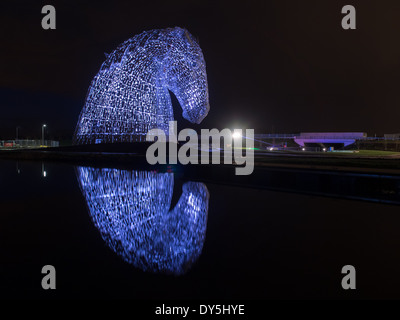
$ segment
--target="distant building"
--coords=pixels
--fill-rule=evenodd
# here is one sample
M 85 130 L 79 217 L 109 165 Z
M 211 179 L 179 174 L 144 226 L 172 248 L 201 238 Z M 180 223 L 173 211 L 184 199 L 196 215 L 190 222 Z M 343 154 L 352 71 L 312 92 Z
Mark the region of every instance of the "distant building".
M 59 141 L 47 140 L 34 140 L 20 139 L 18 140 L 0 140 L 0 148 L 30 148 L 49 147 L 59 147 Z
M 353 144 L 357 140 L 361 140 L 367 138 L 367 134 L 363 132 L 308 132 L 304 133 L 301 133 L 297 136 L 294 137 L 294 141 L 298 144 L 303 147 L 308 146 L 322 146 L 326 147 L 333 146 L 347 146 Z
M 400 133 L 394 133 L 390 134 L 384 134 L 384 139 L 387 140 L 400 140 Z

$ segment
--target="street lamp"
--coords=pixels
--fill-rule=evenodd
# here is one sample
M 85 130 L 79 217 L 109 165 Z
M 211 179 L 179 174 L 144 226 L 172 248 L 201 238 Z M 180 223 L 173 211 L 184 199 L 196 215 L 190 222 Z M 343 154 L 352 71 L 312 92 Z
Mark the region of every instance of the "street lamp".
M 46 126 L 48 125 L 44 124 L 42 126 L 42 145 L 44 145 L 44 128 L 48 127 Z

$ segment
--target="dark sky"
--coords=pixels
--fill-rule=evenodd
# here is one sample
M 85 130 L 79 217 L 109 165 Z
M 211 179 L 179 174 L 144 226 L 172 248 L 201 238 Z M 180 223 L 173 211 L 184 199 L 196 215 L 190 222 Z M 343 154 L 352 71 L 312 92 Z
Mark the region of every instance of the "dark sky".
M 72 135 L 90 83 L 105 59 L 104 52 L 111 52 L 118 44 L 145 30 L 178 26 L 186 28 L 199 39 L 207 65 L 211 111 L 201 126 L 207 128 L 255 128 L 257 133 L 315 131 L 364 131 L 370 135 L 399 132 L 400 100 L 400 1 L 338 1 L 334 0 L 270 1 L 158 1 L 67 1 L 2 1 L 0 6 L 1 40 L 0 63 L 0 138 L 15 137 L 15 126 L 20 125 L 21 136 L 40 137 L 41 123 L 48 123 L 50 136 L 64 138 Z M 348 3 L 354 5 L 357 11 L 357 30 L 343 30 L 341 26 L 341 8 Z M 42 30 L 41 25 L 41 7 L 46 4 L 54 5 L 57 12 L 57 30 Z M 184 122 L 179 130 L 189 125 Z

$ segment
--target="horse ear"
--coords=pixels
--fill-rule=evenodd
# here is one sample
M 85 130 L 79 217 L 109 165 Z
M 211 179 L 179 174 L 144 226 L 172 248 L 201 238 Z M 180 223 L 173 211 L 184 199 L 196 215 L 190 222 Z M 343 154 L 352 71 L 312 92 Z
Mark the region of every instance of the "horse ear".
M 186 29 L 176 26 L 175 29 L 177 31 L 181 34 L 185 34 L 184 33 Z
M 176 34 L 180 36 L 184 36 L 185 30 L 186 29 L 181 28 L 176 26 L 176 27 L 172 29 L 176 32 Z
M 176 27 L 174 28 L 178 31 L 179 35 L 183 38 L 182 39 L 186 40 L 191 44 L 193 44 L 193 41 L 191 36 L 187 29 L 178 27 Z

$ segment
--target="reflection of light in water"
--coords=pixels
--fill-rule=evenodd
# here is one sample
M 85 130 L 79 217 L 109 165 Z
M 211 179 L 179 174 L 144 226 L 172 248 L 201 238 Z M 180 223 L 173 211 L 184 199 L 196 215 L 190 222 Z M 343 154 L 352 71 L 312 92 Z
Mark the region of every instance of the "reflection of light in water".
M 205 185 L 197 182 L 188 182 L 183 185 L 182 194 L 174 209 L 170 209 L 173 192 L 174 177 L 172 173 L 160 173 L 102 168 L 77 167 L 77 174 L 81 189 L 86 199 L 91 217 L 106 243 L 126 261 L 145 271 L 179 274 L 184 273 L 197 259 L 201 253 L 205 237 L 209 195 Z
M 47 173 L 45 169 L 44 163 L 42 163 L 42 175 L 44 178 L 47 177 Z

